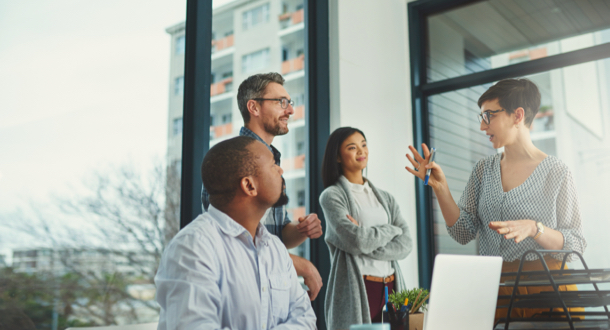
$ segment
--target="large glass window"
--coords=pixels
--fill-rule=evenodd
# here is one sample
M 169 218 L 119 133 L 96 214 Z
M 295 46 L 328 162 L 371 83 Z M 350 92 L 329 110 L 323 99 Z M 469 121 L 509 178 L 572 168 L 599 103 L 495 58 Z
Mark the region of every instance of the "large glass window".
M 257 51 L 242 56 L 242 73 L 246 74 L 247 73 L 251 73 L 257 71 L 261 71 L 269 66 L 269 48 Z
M 475 72 L 481 72 L 547 57 L 549 61 L 555 55 L 610 43 L 610 16 L 602 15 L 610 10 L 606 3 L 582 1 L 548 2 L 491 1 L 485 1 L 428 17 L 427 82 L 441 82 L 449 78 L 457 78 Z M 602 59 L 524 76 L 538 85 L 542 96 L 540 109 L 530 129 L 530 136 L 535 145 L 546 153 L 560 158 L 570 169 L 576 181 L 585 237 L 588 243 L 584 256 L 590 267 L 610 267 L 610 260 L 602 233 L 610 228 L 603 220 L 609 209 L 603 200 L 608 179 L 605 153 L 610 149 L 610 140 L 607 133 L 610 128 L 610 109 L 607 95 L 610 91 L 610 59 Z M 494 150 L 479 127 L 477 99 L 493 82 L 461 89 L 458 82 L 452 91 L 428 95 L 426 99 L 427 117 L 429 122 L 430 144 L 438 149 L 437 162 L 443 166 L 454 199 L 459 200 L 474 165 L 480 158 L 503 150 Z M 434 221 L 435 253 L 477 254 L 477 240 L 463 247 L 448 236 L 438 204 L 433 198 L 432 216 Z
M 307 147 L 305 116 L 305 85 L 304 48 L 305 50 L 303 0 L 289 0 L 255 1 L 245 2 L 238 5 L 219 0 L 214 2 L 213 27 L 213 35 L 225 37 L 213 40 L 212 73 L 216 79 L 211 88 L 211 109 L 210 146 L 230 137 L 237 136 L 244 123 L 236 101 L 236 90 L 240 83 L 252 74 L 274 71 L 283 75 L 286 81 L 284 87 L 295 102 L 294 109 L 295 113 L 290 117 L 288 134 L 275 137 L 273 144 L 282 154 L 281 162 L 290 200 L 287 210 L 292 221 L 306 214 L 307 178 L 305 158 Z M 289 252 L 308 258 L 309 241 Z M 249 29 L 255 25 L 257 29 Z M 243 29 L 239 28 L 243 23 Z
M 252 9 L 244 11 L 242 14 L 243 22 L 243 30 L 247 30 L 251 28 L 260 24 L 269 22 L 269 12 L 270 4 L 268 3 L 261 6 L 256 7 Z
M 2 34 L 0 52 L 0 97 L 2 104 L 0 115 L 0 303 L 0 322 L 8 329 L 22 329 L 21 325 L 33 324 L 38 329 L 64 329 L 77 326 L 98 326 L 153 322 L 158 321 L 159 307 L 154 300 L 155 290 L 153 279 L 163 249 L 179 228 L 180 180 L 180 148 L 176 148 L 174 119 L 182 116 L 168 113 L 168 108 L 183 101 L 174 92 L 174 79 L 184 74 L 171 67 L 170 57 L 181 52 L 164 29 L 185 18 L 185 1 L 158 2 L 130 1 L 79 2 L 59 0 L 45 3 L 5 2 L 0 3 L 0 30 L 12 32 Z
M 607 29 L 610 25 L 610 4 L 605 1 L 533 1 L 491 0 L 483 1 L 428 17 L 429 40 L 427 61 L 428 81 L 433 82 L 521 62 L 528 61 L 592 46 L 595 42 L 591 38 L 586 42 L 569 38 Z

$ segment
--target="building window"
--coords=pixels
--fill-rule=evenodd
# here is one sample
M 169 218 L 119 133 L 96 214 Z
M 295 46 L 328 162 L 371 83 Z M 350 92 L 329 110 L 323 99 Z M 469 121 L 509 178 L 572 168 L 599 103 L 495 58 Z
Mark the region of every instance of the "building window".
M 177 95 L 182 95 L 184 90 L 184 77 L 182 76 L 175 78 L 174 90 L 174 94 Z
M 266 4 L 247 11 L 243 12 L 243 30 L 247 30 L 261 23 L 269 21 L 269 3 Z
M 222 122 L 223 124 L 227 124 L 231 122 L 232 122 L 232 114 L 228 113 L 230 114 L 226 114 L 222 115 Z
M 183 35 L 176 38 L 176 45 L 175 52 L 176 50 L 176 55 L 181 55 L 185 54 L 185 36 Z
M 247 54 L 242 57 L 242 73 L 246 73 L 255 71 L 260 70 L 268 66 L 269 62 L 269 49 L 268 48 L 248 54 Z
M 183 118 L 181 117 L 173 120 L 173 135 L 175 136 L 181 134 L 182 134 L 183 128 Z
M 306 197 L 306 193 L 305 190 L 299 190 L 297 194 L 297 205 L 300 207 L 305 206 Z

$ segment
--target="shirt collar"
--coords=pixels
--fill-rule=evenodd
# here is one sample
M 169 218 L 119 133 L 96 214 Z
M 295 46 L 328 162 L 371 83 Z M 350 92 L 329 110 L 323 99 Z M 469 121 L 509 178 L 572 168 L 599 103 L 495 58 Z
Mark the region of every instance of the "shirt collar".
M 239 135 L 244 136 L 248 136 L 256 139 L 264 144 L 273 153 L 275 162 L 279 165 L 281 156 L 281 153 L 272 145 L 267 144 L 263 139 L 251 130 L 244 126 L 245 127 L 241 127 Z
M 245 233 L 250 236 L 248 231 L 241 225 L 223 212 L 217 209 L 213 205 L 209 204 L 208 212 L 212 217 L 218 224 L 220 228 L 225 234 L 229 236 L 236 237 L 244 234 Z M 257 227 L 256 234 L 256 242 L 265 242 L 270 238 L 270 234 L 262 223 L 262 218 Z
M 342 175 L 341 175 L 345 180 L 346 183 L 352 192 L 363 193 L 361 192 L 367 193 L 371 191 L 370 184 L 369 186 L 368 180 L 364 179 L 364 184 L 356 184 L 351 182 L 346 178 Z

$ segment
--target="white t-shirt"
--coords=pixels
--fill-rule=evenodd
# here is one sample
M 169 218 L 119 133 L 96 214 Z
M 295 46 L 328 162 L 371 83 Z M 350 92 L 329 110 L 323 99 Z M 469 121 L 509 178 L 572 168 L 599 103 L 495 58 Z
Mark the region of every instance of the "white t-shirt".
M 367 181 L 363 185 L 350 183 L 350 189 L 355 199 L 354 203 L 356 207 L 352 216 L 359 224 L 362 228 L 368 228 L 389 223 L 389 218 L 387 213 L 375 195 Z M 379 277 L 386 277 L 395 273 L 390 261 L 379 260 L 363 255 L 354 256 L 362 274 Z

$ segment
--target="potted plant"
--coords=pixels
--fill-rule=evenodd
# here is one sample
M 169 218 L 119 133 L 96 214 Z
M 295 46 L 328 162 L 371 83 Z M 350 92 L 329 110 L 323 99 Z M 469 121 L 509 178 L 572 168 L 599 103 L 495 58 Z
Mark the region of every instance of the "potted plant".
M 429 291 L 421 288 L 415 288 L 410 290 L 403 290 L 399 292 L 394 292 L 387 297 L 389 301 L 398 315 L 404 316 L 400 313 L 407 313 L 409 321 L 409 330 L 423 330 L 424 311 L 428 308 L 426 302 L 429 297 Z

